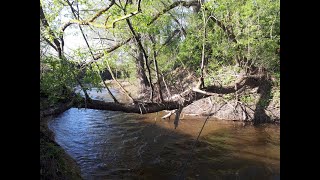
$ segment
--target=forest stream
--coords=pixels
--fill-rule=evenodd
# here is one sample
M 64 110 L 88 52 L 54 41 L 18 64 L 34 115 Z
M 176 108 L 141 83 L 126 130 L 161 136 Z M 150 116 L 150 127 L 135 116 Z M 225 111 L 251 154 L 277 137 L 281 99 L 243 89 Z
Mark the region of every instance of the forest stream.
M 189 179 L 280 179 L 280 126 L 273 124 L 264 124 L 256 126 L 248 125 L 239 122 L 219 121 L 213 118 L 209 118 L 194 149 L 192 154 L 193 144 L 204 122 L 205 117 L 182 116 L 177 129 L 174 128 L 174 116 L 169 119 L 160 119 L 167 113 L 163 112 L 142 115 L 113 111 L 71 108 L 48 122 L 49 128 L 54 132 L 56 142 L 79 164 L 83 179 L 177 179 L 181 177 Z M 111 101 L 111 98 L 105 95 L 105 91 L 98 93 L 93 89 L 89 95 L 94 99 Z M 112 89 L 117 98 L 121 100 L 121 95 L 116 90 Z M 185 166 L 184 171 L 182 168 L 190 156 L 190 160 Z

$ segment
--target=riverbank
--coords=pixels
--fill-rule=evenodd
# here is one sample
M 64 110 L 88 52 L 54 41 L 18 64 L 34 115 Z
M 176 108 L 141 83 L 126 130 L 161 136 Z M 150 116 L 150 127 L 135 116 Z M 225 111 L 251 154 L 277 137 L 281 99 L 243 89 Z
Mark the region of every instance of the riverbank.
M 262 118 L 261 122 L 280 123 L 280 85 L 278 79 L 272 78 L 270 84 L 262 82 L 258 87 L 252 88 L 245 88 L 238 94 L 235 93 L 222 95 L 217 94 L 194 102 L 183 109 L 182 115 L 203 116 L 214 113 L 212 116 L 217 119 L 225 120 L 238 121 L 253 122 L 253 118 Z M 171 76 L 179 78 L 175 79 L 169 79 L 167 83 L 173 96 L 182 92 L 195 85 L 194 83 L 197 82 L 196 76 L 189 71 L 178 69 L 173 71 Z M 243 75 L 243 73 L 234 67 L 229 67 L 220 70 L 219 74 L 211 75 L 215 77 L 213 81 L 210 75 L 206 81 L 212 84 L 227 85 L 237 80 L 236 78 Z M 137 93 L 139 92 L 138 85 L 135 81 L 131 81 L 128 79 L 123 80 L 118 80 L 123 87 L 129 92 L 130 92 L 132 97 L 136 99 L 142 96 Z M 105 81 L 113 88 L 119 90 L 117 91 L 122 92 L 119 86 L 112 80 Z M 161 86 L 163 94 L 165 99 L 170 97 L 168 92 L 165 86 Z M 145 94 L 144 97 L 149 97 L 151 94 Z M 180 86 L 180 92 L 176 90 Z
M 73 106 L 72 97 L 66 98 L 67 100 L 58 102 L 51 106 L 46 98 L 40 98 L 40 165 L 40 179 L 81 179 L 79 167 L 75 161 L 54 141 L 54 134 L 48 127 L 48 122 L 55 116 L 67 110 Z M 182 116 L 184 120 L 184 115 L 195 116 L 205 116 L 220 109 L 214 116 L 214 117 L 226 120 L 247 121 L 251 120 L 241 119 L 246 117 L 242 116 L 241 111 L 244 105 L 238 102 L 234 101 L 232 96 L 219 96 L 217 95 L 196 101 L 183 109 Z M 259 98 L 254 96 L 259 94 L 257 89 L 246 90 L 249 95 L 254 97 L 246 102 L 247 108 L 255 109 L 254 105 Z M 126 81 L 120 81 L 123 87 L 130 91 L 134 98 L 137 98 L 138 94 L 138 88 L 134 83 L 130 83 Z M 278 92 L 276 88 L 271 90 L 272 98 L 269 104 L 270 109 L 280 110 L 280 104 L 277 104 L 277 99 L 274 92 Z M 108 81 L 110 86 L 113 89 L 117 89 L 116 92 L 122 92 L 115 82 Z M 118 94 L 117 97 L 121 102 L 124 101 L 123 95 Z M 252 111 L 252 118 L 254 115 L 254 111 Z M 277 118 L 278 115 L 273 116 L 269 116 Z M 281 117 L 279 112 L 278 117 Z M 235 113 L 237 109 L 239 112 Z M 219 107 L 223 105 L 223 108 Z M 275 114 L 278 111 L 274 111 Z M 170 124 L 173 125 L 172 121 Z M 249 106 L 251 102 L 251 107 Z M 250 114 L 248 116 L 250 119 Z
M 80 170 L 78 166 L 74 160 L 63 150 L 61 146 L 57 144 L 54 140 L 54 136 L 53 132 L 49 129 L 47 123 L 51 120 L 53 116 L 63 112 L 71 107 L 72 103 L 70 102 L 59 102 L 52 105 L 48 105 L 50 104 L 46 98 L 40 98 L 40 179 L 63 179 L 61 180 L 68 179 L 75 180 L 82 179 L 80 174 Z

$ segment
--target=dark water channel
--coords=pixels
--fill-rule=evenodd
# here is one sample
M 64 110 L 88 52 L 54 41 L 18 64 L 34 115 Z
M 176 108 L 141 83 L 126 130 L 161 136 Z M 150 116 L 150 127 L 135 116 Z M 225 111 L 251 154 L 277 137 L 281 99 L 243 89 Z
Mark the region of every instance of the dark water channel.
M 84 179 L 178 179 L 181 172 L 181 168 L 191 152 L 193 142 L 201 128 L 205 118 L 183 117 L 177 129 L 174 129 L 173 118 L 162 121 L 163 112 L 144 115 L 125 113 L 121 112 L 71 108 L 49 122 L 49 127 L 55 134 L 55 139 L 76 161 L 79 165 Z M 241 123 L 217 121 L 211 117 L 207 123 L 201 135 L 200 140 L 191 156 L 191 160 L 186 167 L 184 174 L 185 179 L 280 179 L 280 126 L 269 124 L 254 127 L 250 125 L 245 126 Z M 111 100 L 107 97 L 103 97 L 97 93 L 91 92 L 92 97 Z

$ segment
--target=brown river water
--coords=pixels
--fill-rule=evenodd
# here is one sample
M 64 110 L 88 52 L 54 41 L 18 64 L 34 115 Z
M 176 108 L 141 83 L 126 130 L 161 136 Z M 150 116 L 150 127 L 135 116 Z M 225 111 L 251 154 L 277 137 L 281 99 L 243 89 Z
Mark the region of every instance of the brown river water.
M 180 120 L 178 128 L 174 130 L 173 117 L 169 120 L 160 118 L 166 113 L 162 112 L 143 115 L 111 111 L 72 108 L 49 121 L 49 128 L 54 132 L 56 140 L 79 165 L 84 179 L 211 179 L 280 179 L 280 125 L 266 124 L 257 126 L 247 125 L 237 122 L 218 121 L 211 117 L 207 122 L 201 135 L 192 153 L 194 142 L 204 122 L 205 118 L 185 116 Z M 101 98 L 101 94 L 91 93 L 92 97 L 97 99 Z M 109 101 L 108 97 L 103 99 Z

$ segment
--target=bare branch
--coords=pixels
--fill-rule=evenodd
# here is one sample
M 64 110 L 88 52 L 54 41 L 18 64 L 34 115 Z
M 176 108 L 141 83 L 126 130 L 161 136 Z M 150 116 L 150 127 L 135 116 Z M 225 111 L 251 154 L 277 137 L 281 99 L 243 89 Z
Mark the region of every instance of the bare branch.
M 172 33 L 166 40 L 162 45 L 163 46 L 167 45 L 179 32 L 180 34 L 180 30 L 178 29 L 177 29 L 172 32 Z
M 111 41 L 115 41 L 115 40 L 108 38 L 91 38 L 93 39 L 106 40 Z
M 108 29 L 113 27 L 109 25 L 100 24 L 92 22 L 91 22 L 84 20 L 83 21 L 77 20 L 73 20 L 75 19 L 71 20 L 63 25 L 61 29 L 62 32 L 69 26 L 73 24 L 86 25 L 90 25 L 94 27 L 101 28 L 103 28 Z
M 86 12 L 91 11 L 98 11 L 100 9 L 85 9 L 83 10 L 79 10 L 82 11 Z
M 215 95 L 215 93 L 212 93 L 201 90 L 197 88 L 193 88 L 192 91 L 204 94 L 210 96 Z
M 109 53 L 110 53 L 117 49 L 123 45 L 129 42 L 133 37 L 128 38 L 126 41 L 124 41 L 119 43 L 112 47 L 107 49 L 106 52 Z M 86 65 L 85 66 L 90 64 L 96 61 L 104 56 L 104 53 L 99 53 L 98 55 L 94 57 L 94 60 L 88 62 L 83 65 L 82 66 Z
M 109 94 L 111 96 L 115 103 L 118 103 L 118 101 L 114 96 L 110 90 L 107 85 L 103 80 L 100 73 L 100 70 L 99 71 L 99 75 L 100 79 L 103 83 Z M 94 59 L 94 56 L 89 44 L 81 26 L 79 24 L 79 28 L 84 39 L 88 48 L 93 59 Z M 67 0 L 68 3 L 75 18 L 80 19 L 80 16 L 78 12 L 78 17 L 77 15 L 77 11 L 73 8 L 71 3 Z M 95 64 L 98 69 L 100 69 L 100 68 L 98 64 Z
M 122 20 L 126 19 L 135 15 L 141 12 L 141 9 L 140 4 L 141 0 L 139 0 L 138 9 L 138 10 L 126 15 L 121 17 L 114 20 L 113 20 L 111 24 L 107 25 L 107 22 L 104 23 L 106 24 L 100 24 L 92 22 L 99 17 L 102 13 L 106 11 L 114 4 L 116 4 L 113 0 L 111 4 L 106 8 L 102 10 L 99 11 L 96 15 L 91 18 L 87 20 L 71 20 L 63 25 L 61 28 L 61 32 L 63 33 L 67 27 L 68 27 L 73 24 L 85 25 L 89 25 L 94 27 L 107 29 L 112 28 L 114 28 L 116 23 Z
M 172 110 L 170 111 L 169 112 L 169 113 L 165 115 L 162 117 L 161 116 L 162 119 L 169 118 L 169 120 L 172 114 L 176 113 L 177 110 Z
M 93 23 L 94 19 L 95 20 L 105 12 L 109 10 L 115 3 L 115 0 L 111 0 L 110 4 L 106 8 L 102 9 L 98 12 L 92 17 L 87 20 L 79 21 L 81 20 L 71 20 L 63 25 L 61 28 L 61 33 L 63 33 L 67 27 L 73 24 L 85 25 L 89 25 L 100 28 L 111 28 L 104 25 Z M 71 8 L 72 12 L 73 10 L 73 8 L 70 2 L 68 0 L 67 2 Z
M 178 20 L 172 13 L 168 12 L 169 15 L 170 13 L 170 15 L 173 19 L 180 27 L 184 35 L 185 37 L 187 33 L 186 32 L 184 28 L 180 22 Z
M 183 32 L 184 36 L 186 36 L 186 32 L 183 26 L 182 25 L 174 15 L 169 11 L 168 13 L 173 19 L 180 27 Z M 163 2 L 164 1 L 159 1 L 165 6 L 166 6 L 168 5 Z
M 125 10 L 126 8 L 128 4 L 128 3 L 132 4 L 132 1 L 130 0 L 126 0 L 124 8 Z M 130 1 L 130 2 L 129 3 L 129 1 Z
M 222 22 L 218 20 L 215 16 L 211 15 L 209 18 L 215 22 L 227 35 L 233 42 L 237 43 L 237 39 L 236 41 L 235 36 L 232 32 L 232 31 L 229 30 Z
M 53 39 L 53 40 L 56 45 L 56 51 L 57 49 L 59 59 L 70 68 L 73 68 L 71 64 L 67 60 L 63 53 L 62 49 L 60 45 L 60 43 L 58 39 L 54 34 L 51 28 L 50 27 L 48 22 L 44 14 L 41 3 L 40 6 L 40 19 L 43 25 L 48 31 L 50 35 Z M 77 82 L 79 84 L 85 95 L 85 99 L 90 101 L 91 99 L 88 94 L 86 90 L 83 85 L 74 72 L 75 71 L 71 71 L 73 77 Z M 63 39 L 60 40 L 63 42 Z
M 112 23 L 112 28 L 116 27 L 115 26 L 115 22 L 116 23 L 119 21 L 126 19 L 135 15 L 141 12 L 141 11 L 138 10 L 138 11 L 133 12 L 124 16 L 114 20 Z
M 40 19 L 42 24 L 48 32 L 50 37 L 53 38 L 53 41 L 56 47 L 57 48 L 53 48 L 57 51 L 59 51 L 60 48 L 61 50 L 60 43 L 57 38 L 56 38 L 54 33 L 50 27 L 48 22 L 45 16 L 41 5 L 40 7 Z M 49 39 L 48 41 L 50 42 Z M 52 44 L 51 42 L 50 44 Z
M 95 20 L 105 12 L 107 11 L 114 5 L 115 1 L 116 0 L 111 0 L 110 5 L 107 7 L 103 9 L 102 9 L 93 16 L 92 18 L 88 19 L 88 22 L 93 22 Z
M 107 62 L 107 66 L 110 73 L 113 79 L 124 93 L 128 96 L 130 100 L 134 103 L 134 100 L 130 93 L 130 92 L 127 91 L 119 82 L 114 75 L 108 61 Z
M 154 16 L 154 18 L 146 25 L 150 25 L 160 17 L 160 16 L 174 8 L 178 6 L 188 7 L 188 8 L 192 6 L 198 6 L 199 4 L 199 2 L 197 1 L 189 1 L 191 2 L 183 1 L 177 1 L 173 3 L 169 6 L 164 9 L 160 12 Z
M 47 38 L 42 35 L 41 35 L 44 40 L 53 48 L 57 51 L 57 49 L 55 45 L 50 42 Z
M 122 6 L 121 0 L 118 0 L 120 5 L 121 9 L 123 9 L 123 4 Z

